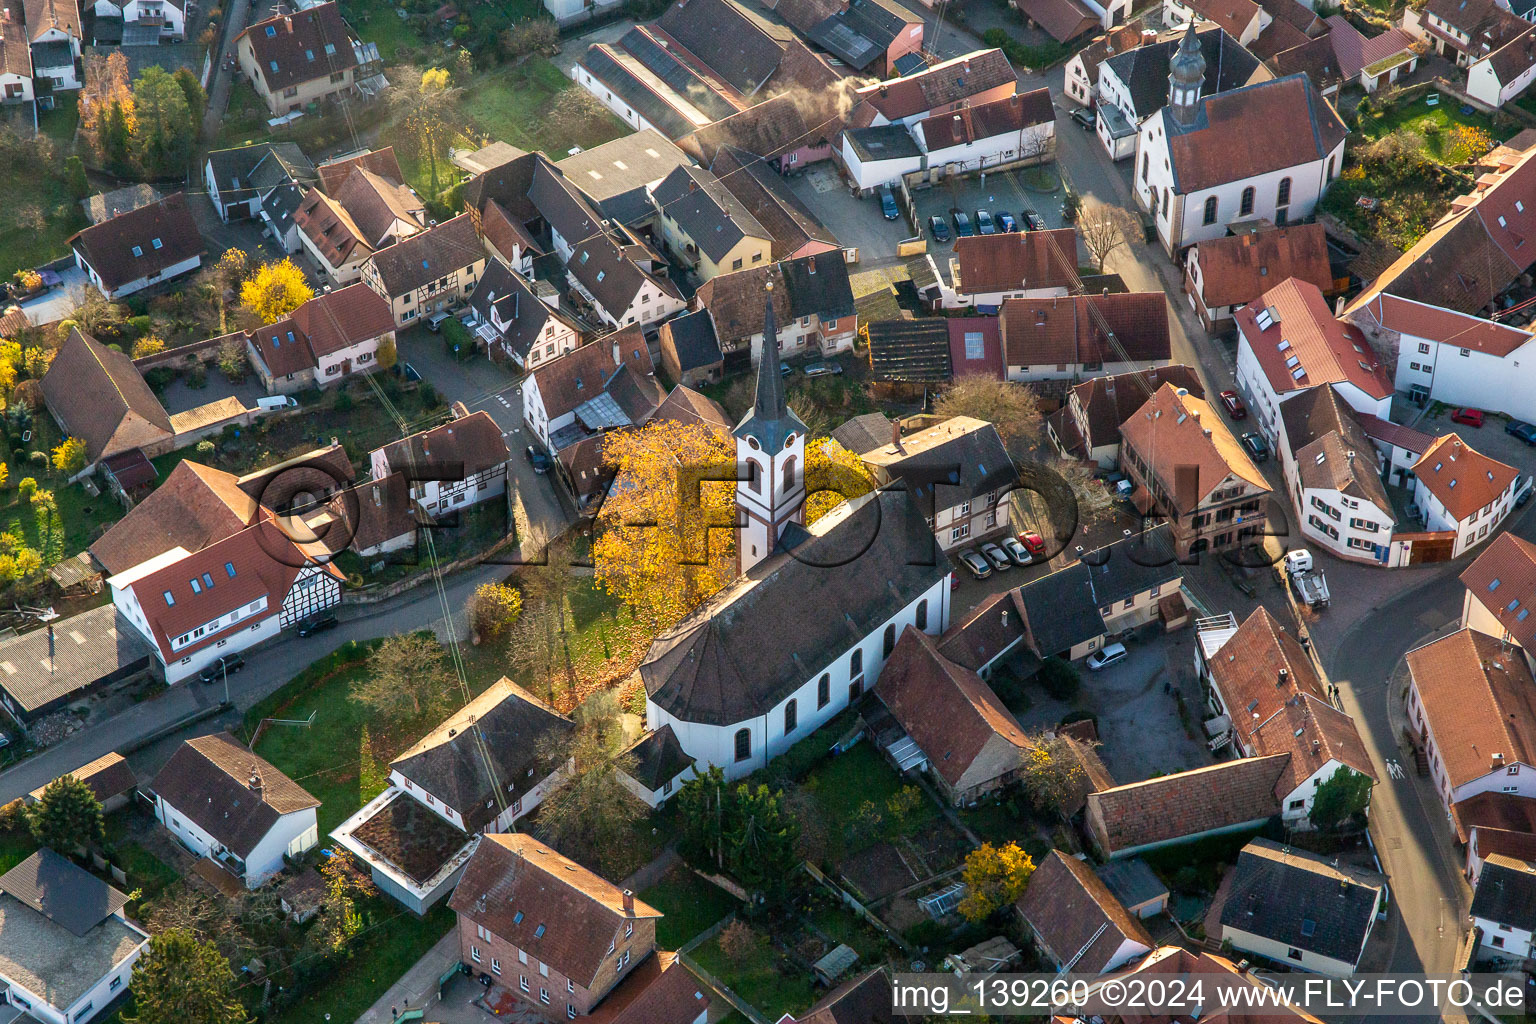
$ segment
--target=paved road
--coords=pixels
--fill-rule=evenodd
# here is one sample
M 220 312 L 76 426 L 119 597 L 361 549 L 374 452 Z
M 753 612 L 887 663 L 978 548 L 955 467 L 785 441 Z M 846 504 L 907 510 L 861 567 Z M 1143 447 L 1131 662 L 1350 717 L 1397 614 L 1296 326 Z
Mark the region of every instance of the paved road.
M 203 143 L 210 142 L 218 133 L 220 124 L 224 117 L 234 80 L 234 73 L 226 70 L 223 65 L 223 54 L 233 51 L 234 41 L 247 25 L 251 12 L 251 0 L 230 0 L 225 8 L 226 23 L 223 36 L 224 50 L 212 54 L 213 72 L 201 135 Z
M 230 698 L 239 713 L 282 686 L 301 670 L 349 639 L 363 640 L 429 626 L 445 638 L 448 626 L 435 588 L 424 585 L 391 600 L 372 605 L 342 607 L 342 624 L 335 630 L 302 639 L 290 633 L 270 647 L 248 656 L 246 669 L 229 678 Z M 223 698 L 222 687 L 189 682 L 175 686 L 119 715 L 83 731 L 0 774 L 0 803 L 16 798 L 92 760 L 148 736 L 198 710 L 218 704 Z M 462 611 L 469 594 L 480 583 L 506 575 L 506 566 L 486 565 L 449 577 L 445 587 L 453 628 L 462 639 L 465 633 Z M 239 720 L 238 712 L 201 722 L 173 740 L 214 732 Z M 151 754 L 135 761 L 136 769 L 154 771 L 160 760 Z M 175 745 L 169 741 L 155 746 L 165 748 Z

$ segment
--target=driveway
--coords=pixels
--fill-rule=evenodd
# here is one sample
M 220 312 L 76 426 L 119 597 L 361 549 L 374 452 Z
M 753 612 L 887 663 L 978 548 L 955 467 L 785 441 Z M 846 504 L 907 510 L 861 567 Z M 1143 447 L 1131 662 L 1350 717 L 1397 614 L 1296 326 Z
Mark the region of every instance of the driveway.
M 168 413 L 173 415 L 191 410 L 227 397 L 235 397 L 247 408 L 255 408 L 258 399 L 267 395 L 254 375 L 248 375 L 241 383 L 231 383 L 224 374 L 215 367 L 207 374 L 205 387 L 195 389 L 188 386 L 184 378 L 179 377 L 170 383 L 159 396 L 162 404 Z
M 1209 765 L 1213 762 L 1201 735 L 1202 712 L 1199 689 L 1193 674 L 1194 633 L 1188 629 L 1174 634 L 1151 634 L 1150 640 L 1127 640 L 1128 658 L 1096 673 L 1083 668 L 1082 691 L 1077 704 L 1098 716 L 1099 753 L 1117 784 L 1139 782 L 1158 774 L 1169 774 Z M 1181 692 L 1187 710 L 1189 735 L 1172 692 Z
M 887 221 L 882 214 L 878 195 L 863 199 L 855 198 L 830 164 L 824 163 L 789 181 L 793 191 L 812 211 L 820 223 L 829 228 L 843 247 L 857 247 L 860 251 L 860 264 L 880 266 L 896 263 L 896 243 L 913 235 L 905 219 Z
M 575 519 L 574 508 L 551 476 L 535 474 L 521 452 L 534 438 L 524 430 L 519 379 L 480 355 L 459 362 L 449 356 L 440 336 L 418 327 L 398 332 L 399 360 L 410 363 L 437 391 L 446 402 L 462 402 L 470 412 L 485 410 L 501 429 L 512 454 L 510 478 L 517 529 L 523 551 L 541 550 L 549 540 L 563 532 Z
M 1456 433 L 1462 441 L 1481 453 L 1527 472 L 1536 461 L 1536 450 L 1505 431 L 1505 427 L 1510 422 L 1506 417 L 1490 413 L 1485 416 L 1484 427 L 1476 428 L 1451 421 L 1452 408 L 1446 407 L 1437 415 L 1430 415 L 1426 408 L 1417 419 L 1404 419 L 1408 425 L 1436 437 L 1449 433 Z
M 77 266 L 72 265 L 59 273 L 62 283 L 43 295 L 19 305 L 33 325 L 41 325 L 67 318 L 77 305 L 86 288 L 90 287 L 89 277 Z
M 212 203 L 205 194 L 199 194 L 188 203 L 207 248 L 205 264 L 216 263 L 222 253 L 231 248 L 238 248 L 248 253 L 254 261 L 280 260 L 287 254 L 264 232 L 260 221 L 251 219 L 237 220 L 227 224 L 222 221 Z M 315 278 L 310 274 L 312 284 Z

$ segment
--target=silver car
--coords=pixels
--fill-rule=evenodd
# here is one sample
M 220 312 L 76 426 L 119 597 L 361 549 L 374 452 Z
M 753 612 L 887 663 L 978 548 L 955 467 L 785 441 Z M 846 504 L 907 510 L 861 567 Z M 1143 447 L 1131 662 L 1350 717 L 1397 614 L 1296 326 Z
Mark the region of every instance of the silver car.
M 984 579 L 990 576 L 993 570 L 988 560 L 975 550 L 971 549 L 961 552 L 959 556 L 960 560 L 976 579 Z
M 988 543 L 981 546 L 981 550 L 983 554 L 997 571 L 1007 571 L 1013 564 L 1006 552 L 997 543 Z
M 1015 537 L 1009 537 L 1001 541 L 1001 547 L 1013 561 L 1016 565 L 1023 566 L 1031 564 L 1033 559 L 1026 547 Z

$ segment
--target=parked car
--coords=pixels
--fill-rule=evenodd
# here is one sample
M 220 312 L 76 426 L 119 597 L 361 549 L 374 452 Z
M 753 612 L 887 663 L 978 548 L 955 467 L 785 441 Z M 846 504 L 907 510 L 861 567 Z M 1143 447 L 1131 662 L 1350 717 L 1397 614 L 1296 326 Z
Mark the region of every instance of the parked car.
M 1247 418 L 1247 409 L 1241 398 L 1235 391 L 1227 390 L 1220 393 L 1220 400 L 1233 420 L 1239 420 Z
M 1085 130 L 1090 131 L 1094 130 L 1096 123 L 1096 115 L 1093 109 L 1085 107 L 1081 107 L 1072 111 L 1070 115 L 1071 119 L 1077 123 Z
M 1015 537 L 1007 537 L 1001 541 L 1000 545 L 1014 563 L 1020 566 L 1030 565 L 1033 560 L 1032 556 L 1022 543 Z
M 804 369 L 804 375 L 811 378 L 829 375 L 839 375 L 843 373 L 843 367 L 835 362 L 814 362 L 806 365 Z
M 1124 645 L 1120 643 L 1112 643 L 1089 655 L 1086 660 L 1087 666 L 1091 671 L 1098 671 L 1115 664 L 1126 659 L 1128 652 Z
M 968 215 L 961 211 L 957 211 L 952 214 L 952 218 L 955 228 L 956 237 L 969 237 L 974 236 L 976 232 Z
M 984 210 L 976 210 L 976 216 L 977 228 L 980 234 L 985 235 L 997 234 L 997 228 L 990 213 Z
M 929 219 L 930 232 L 935 242 L 940 243 L 949 243 L 952 237 L 947 224 L 942 217 L 932 215 Z
M 1021 219 L 1028 230 L 1042 230 L 1044 226 L 1037 211 L 1027 208 L 1021 211 Z
M 199 675 L 200 680 L 206 684 L 211 684 L 224 678 L 226 674 L 232 674 L 241 670 L 245 663 L 242 655 L 237 653 L 222 656 L 204 668 Z
M 882 211 L 885 219 L 893 221 L 898 219 L 900 215 L 898 207 L 890 186 L 886 185 L 880 187 L 880 200 Z
M 1522 507 L 1529 502 L 1534 491 L 1536 491 L 1536 476 L 1527 476 L 1521 488 L 1518 492 L 1514 503 L 1516 508 Z
M 992 574 L 992 567 L 988 560 L 973 548 L 960 553 L 959 557 L 961 561 L 976 579 L 985 579 Z
M 1250 431 L 1241 435 L 1240 440 L 1244 448 L 1255 462 L 1263 462 L 1269 458 L 1269 447 L 1262 435 L 1257 432 Z
M 1536 445 L 1536 425 L 1522 421 L 1512 420 L 1505 428 L 1507 433 L 1518 438 L 1529 445 Z
M 314 614 L 304 619 L 297 628 L 297 634 L 301 637 L 307 637 L 336 627 L 339 623 L 339 618 L 333 610 Z
M 404 363 L 402 369 L 402 374 L 407 382 L 419 382 L 424 379 L 418 370 L 410 363 Z
M 525 447 L 525 457 L 535 472 L 540 475 L 547 473 L 551 466 L 551 461 L 548 455 L 531 444 Z
M 444 323 L 453 317 L 449 311 L 440 311 L 430 315 L 427 319 L 427 326 L 428 330 L 434 333 L 440 332 Z
M 1476 428 L 1482 428 L 1484 417 L 1484 413 L 1476 408 L 1455 408 L 1450 417 L 1452 422 L 1461 424 Z
M 780 373 L 782 377 L 786 378 L 790 376 L 795 372 L 794 367 L 786 363 L 781 363 Z
M 1045 551 L 1045 544 L 1042 537 L 1035 531 L 1027 531 L 1020 534 L 1018 538 L 1029 552 L 1034 555 L 1042 555 Z
M 1018 223 L 1011 214 L 1005 211 L 998 211 L 995 215 L 995 220 L 1001 232 L 1008 233 L 1016 232 L 1018 229 Z
M 1005 571 L 1011 567 L 1013 563 L 1005 551 L 997 543 L 987 543 L 982 545 L 981 550 L 983 554 L 996 570 Z

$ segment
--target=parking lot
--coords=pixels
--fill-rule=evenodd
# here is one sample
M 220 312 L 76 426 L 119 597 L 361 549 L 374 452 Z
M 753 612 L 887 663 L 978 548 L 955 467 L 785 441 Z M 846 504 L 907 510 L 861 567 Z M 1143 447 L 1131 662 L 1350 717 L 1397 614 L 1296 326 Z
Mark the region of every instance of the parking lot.
M 1098 715 L 1099 753 L 1116 782 L 1124 784 L 1212 764 L 1200 727 L 1204 716 L 1193 668 L 1194 632 L 1189 628 L 1175 634 L 1149 633 L 1144 640 L 1127 640 L 1128 658 L 1098 672 L 1085 671 L 1078 705 Z M 1182 695 L 1186 716 L 1182 719 L 1174 692 Z
M 977 210 L 986 210 L 995 216 L 1005 211 L 1019 221 L 1022 210 L 1032 210 L 1044 228 L 1066 227 L 1061 214 L 1062 191 L 1059 185 L 1052 192 L 1041 192 L 1026 187 L 1023 175 L 1016 170 L 962 179 L 912 192 L 920 222 L 932 253 L 946 252 L 952 248 L 955 229 L 952 213 L 964 211 L 975 226 Z M 951 240 L 948 244 L 935 243 L 928 225 L 931 215 L 943 218 L 950 230 Z M 1046 169 L 1054 173 L 1054 168 L 1048 164 Z
M 1414 428 L 1436 437 L 1453 432 L 1478 452 L 1506 463 L 1528 474 L 1536 465 L 1536 450 L 1518 438 L 1505 432 L 1510 420 L 1504 416 L 1490 413 L 1485 416 L 1483 427 L 1477 428 L 1450 420 L 1454 409 L 1446 407 L 1437 415 L 1430 415 L 1427 411 L 1418 421 L 1406 420 Z

